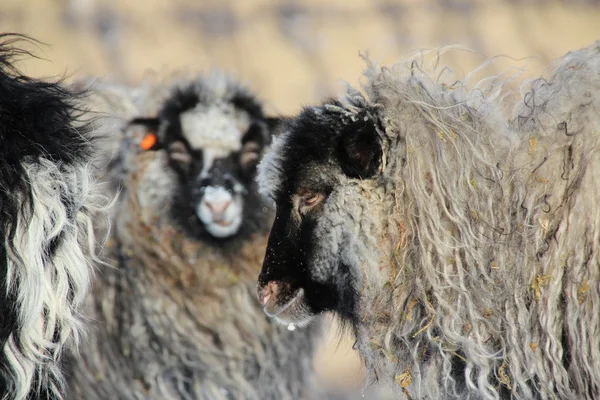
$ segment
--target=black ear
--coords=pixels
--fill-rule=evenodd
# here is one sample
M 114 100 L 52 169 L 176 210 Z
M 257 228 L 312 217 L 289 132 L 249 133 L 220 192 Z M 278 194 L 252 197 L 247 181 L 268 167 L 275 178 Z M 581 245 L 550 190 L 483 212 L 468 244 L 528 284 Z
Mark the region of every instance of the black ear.
M 157 131 L 160 124 L 160 122 L 159 118 L 153 117 L 136 117 L 138 118 L 134 118 L 129 121 L 129 125 L 141 125 L 145 126 L 148 130 L 155 132 Z
M 359 178 L 364 179 L 372 177 L 377 173 L 380 166 L 382 155 L 382 149 L 380 139 L 373 120 L 369 118 L 365 120 L 361 119 L 350 124 L 343 125 L 341 129 L 341 135 L 337 151 L 340 164 L 345 174 L 352 178 Z

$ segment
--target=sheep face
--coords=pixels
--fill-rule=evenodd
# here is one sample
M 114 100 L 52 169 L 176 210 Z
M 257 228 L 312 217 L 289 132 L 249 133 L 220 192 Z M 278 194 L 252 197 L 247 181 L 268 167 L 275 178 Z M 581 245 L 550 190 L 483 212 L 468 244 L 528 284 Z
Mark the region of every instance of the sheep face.
M 179 178 L 179 188 L 174 204 L 175 218 L 196 237 L 206 235 L 218 240 L 236 237 L 243 231 L 251 231 L 263 220 L 264 204 L 260 201 L 254 180 L 257 163 L 265 146 L 270 142 L 268 123 L 258 103 L 244 91 L 232 86 L 220 96 L 215 89 L 201 82 L 196 82 L 190 86 L 179 90 L 166 102 L 159 116 L 158 128 L 159 146 L 167 152 L 169 165 Z
M 271 150 L 260 164 L 258 180 L 261 192 L 276 202 L 276 216 L 270 235 L 262 270 L 258 280 L 258 295 L 267 314 L 286 324 L 306 325 L 317 313 L 330 310 L 350 319 L 355 318 L 360 277 L 360 265 L 349 258 L 345 250 L 352 240 L 353 227 L 356 222 L 355 215 L 342 207 L 344 196 L 361 196 L 354 186 L 379 175 L 382 153 L 379 134 L 381 127 L 373 112 L 367 108 L 347 110 L 338 102 L 332 101 L 319 107 L 305 109 L 298 117 L 288 122 L 282 134 L 275 139 Z

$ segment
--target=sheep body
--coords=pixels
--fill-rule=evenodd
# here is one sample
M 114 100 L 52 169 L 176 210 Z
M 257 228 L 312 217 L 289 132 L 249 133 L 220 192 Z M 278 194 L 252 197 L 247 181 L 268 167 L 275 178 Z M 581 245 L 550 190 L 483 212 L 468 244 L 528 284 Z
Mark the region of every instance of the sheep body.
M 600 397 L 600 322 L 597 311 L 600 298 L 600 41 L 588 48 L 569 53 L 558 61 L 550 78 L 533 81 L 507 123 L 495 85 L 470 91 L 459 81 L 443 84 L 421 70 L 421 64 L 413 61 L 388 69 L 369 64 L 364 89 L 369 99 L 350 87 L 343 101 L 305 110 L 276 141 L 258 169 L 262 191 L 284 204 L 280 192 L 295 186 L 291 179 L 315 185 L 316 179 L 326 179 L 330 193 L 314 218 L 312 247 L 303 247 L 292 255 L 310 253 L 309 279 L 304 298 L 312 308 L 315 301 L 309 292 L 311 285 L 329 284 L 338 289 L 338 298 L 329 306 L 351 322 L 357 337 L 357 346 L 370 371 L 393 380 L 399 398 L 422 399 L 591 399 Z M 295 179 L 289 171 L 291 153 L 308 152 L 306 134 L 318 132 L 361 132 L 359 147 L 371 131 L 376 133 L 382 156 L 371 163 L 364 179 L 353 178 L 335 152 L 322 165 L 309 160 Z M 259 287 L 275 284 L 281 287 L 282 254 L 269 245 Z M 305 243 L 288 246 L 272 233 L 280 248 L 290 250 Z M 340 287 L 353 287 L 350 302 Z M 284 315 L 287 322 L 307 316 Z
M 455 98 L 439 89 L 419 91 L 419 79 L 407 79 L 406 92 L 409 107 L 393 107 L 392 77 L 384 73 L 373 77 L 371 94 L 383 105 L 385 117 L 400 124 L 385 133 L 407 139 L 395 149 L 406 155 L 406 164 L 389 167 L 390 178 L 399 183 L 391 197 L 401 205 L 387 204 L 384 209 L 397 211 L 388 231 L 400 247 L 391 266 L 398 271 L 387 286 L 377 277 L 372 282 L 372 303 L 394 305 L 383 311 L 391 319 L 384 324 L 376 318 L 366 322 L 364 335 L 398 358 L 398 363 L 387 363 L 396 378 L 413 380 L 414 398 L 471 398 L 494 399 L 511 394 L 519 398 L 597 398 L 600 394 L 600 369 L 593 366 L 600 355 L 599 322 L 594 310 L 598 301 L 600 224 L 599 195 L 600 172 L 599 132 L 600 46 L 594 47 L 566 55 L 551 78 L 535 81 L 509 125 L 493 124 L 500 118 L 490 118 L 490 105 L 475 92 Z M 456 359 L 465 358 L 464 376 L 456 376 Z M 421 352 L 427 352 L 431 360 L 423 364 Z M 404 344 L 389 342 L 395 335 Z M 373 354 L 363 347 L 363 354 Z
M 248 236 L 221 244 L 196 239 L 175 222 L 170 212 L 179 183 L 167 160 L 166 150 L 143 152 L 138 144 L 148 130 L 133 126 L 124 130 L 122 137 L 106 147 L 118 152 L 108 165 L 105 177 L 122 188 L 113 217 L 113 230 L 104 253 L 117 267 L 99 277 L 89 298 L 86 315 L 98 324 L 89 330 L 88 341 L 69 369 L 71 373 L 70 398 L 105 399 L 117 393 L 120 399 L 317 399 L 321 395 L 312 382 L 312 352 L 319 335 L 319 322 L 305 330 L 288 331 L 285 327 L 271 323 L 262 312 L 255 295 L 255 277 L 262 261 L 271 211 L 265 204 L 259 227 Z M 174 87 L 188 85 L 190 81 L 182 81 L 150 88 L 136 106 L 125 94 L 130 90 L 107 84 L 96 89 L 99 94 L 116 101 L 102 106 L 102 97 L 97 109 L 128 118 L 152 114 Z M 211 88 L 216 96 L 226 97 L 229 90 L 238 90 L 221 75 L 213 75 L 198 82 Z

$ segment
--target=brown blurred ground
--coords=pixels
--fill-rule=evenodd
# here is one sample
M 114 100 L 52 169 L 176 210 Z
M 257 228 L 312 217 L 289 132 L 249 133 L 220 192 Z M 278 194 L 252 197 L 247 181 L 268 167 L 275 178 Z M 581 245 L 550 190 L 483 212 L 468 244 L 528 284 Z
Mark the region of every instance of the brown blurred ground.
M 449 44 L 465 45 L 487 56 L 502 54 L 515 58 L 534 57 L 528 65 L 531 74 L 538 75 L 549 61 L 571 50 L 587 46 L 600 37 L 600 2 L 595 0 L 547 1 L 439 0 L 433 1 L 405 0 L 320 0 L 217 0 L 213 1 L 173 0 L 0 0 L 0 31 L 25 33 L 50 45 L 33 50 L 46 60 L 28 60 L 22 66 L 25 73 L 40 77 L 90 74 L 99 77 L 138 82 L 148 70 L 163 72 L 171 70 L 202 71 L 215 67 L 227 70 L 249 83 L 274 113 L 294 113 L 302 106 L 338 92 L 343 79 L 356 84 L 364 65 L 357 53 L 368 50 L 372 58 L 388 64 L 398 60 L 406 51 Z M 320 353 L 316 365 L 323 379 L 334 388 L 358 389 L 362 384 L 359 365 L 347 337 L 339 343 L 333 323 L 329 341 Z M 458 65 L 466 70 L 473 67 L 468 61 Z

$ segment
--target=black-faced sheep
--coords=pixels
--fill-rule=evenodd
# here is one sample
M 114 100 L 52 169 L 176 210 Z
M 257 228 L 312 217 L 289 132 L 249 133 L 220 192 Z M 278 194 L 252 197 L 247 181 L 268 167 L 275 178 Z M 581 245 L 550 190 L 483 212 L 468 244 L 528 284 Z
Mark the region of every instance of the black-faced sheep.
M 0 196 L 0 227 L 3 243 L 0 247 L 0 398 L 13 400 L 30 399 L 61 399 L 63 394 L 64 381 L 60 363 L 64 350 L 77 345 L 83 325 L 78 311 L 88 290 L 92 269 L 94 241 L 91 216 L 101 217 L 105 198 L 97 194 L 91 162 L 93 136 L 89 123 L 83 120 L 83 112 L 76 105 L 82 93 L 69 90 L 59 83 L 38 81 L 23 75 L 14 66 L 17 57 L 31 55 L 14 46 L 32 40 L 21 35 L 1 34 L 0 39 Z
M 503 102 L 492 97 L 496 90 L 467 90 L 459 81 L 443 84 L 420 70 L 421 62 L 411 61 L 388 70 L 369 65 L 364 88 L 368 98 L 350 87 L 342 100 L 333 100 L 301 112 L 277 138 L 259 166 L 258 179 L 262 191 L 276 202 L 277 209 L 257 290 L 266 312 L 285 324 L 304 325 L 322 311 L 331 309 L 351 325 L 368 369 L 395 382 L 399 399 L 599 399 L 600 389 L 600 41 L 592 46 L 569 54 L 558 60 L 551 77 L 534 81 L 511 117 L 502 116 Z
M 267 318 L 255 296 L 255 281 L 261 266 L 273 212 L 259 194 L 254 180 L 256 165 L 271 140 L 271 120 L 263 115 L 262 106 L 246 89 L 224 75 L 217 73 L 199 79 L 182 81 L 163 99 L 162 89 L 149 86 L 147 92 L 140 88 L 137 102 L 126 99 L 133 91 L 108 84 L 97 86 L 97 92 L 106 99 L 117 99 L 106 108 L 132 119 L 119 142 L 120 149 L 106 172 L 122 190 L 113 217 L 113 230 L 104 254 L 117 268 L 99 276 L 90 297 L 86 315 L 97 324 L 90 328 L 86 342 L 70 367 L 70 398 L 91 400 L 112 398 L 127 399 L 317 399 L 321 396 L 312 381 L 312 352 L 318 337 L 319 323 L 306 329 L 291 331 Z M 132 118 L 155 113 L 153 104 L 159 104 L 156 118 Z

